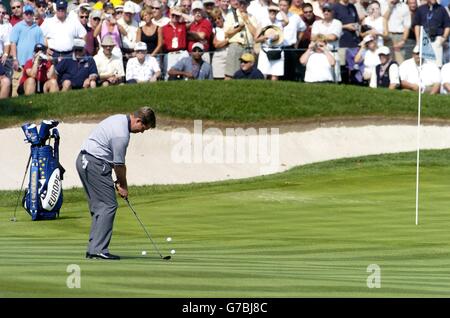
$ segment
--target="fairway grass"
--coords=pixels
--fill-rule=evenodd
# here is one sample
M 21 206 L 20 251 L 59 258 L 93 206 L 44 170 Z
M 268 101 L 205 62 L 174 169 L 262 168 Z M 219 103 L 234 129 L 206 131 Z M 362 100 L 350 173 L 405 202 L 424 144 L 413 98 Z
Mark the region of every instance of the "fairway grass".
M 137 187 L 130 190 L 130 200 L 165 256 L 172 248 L 177 251 L 170 262 L 161 260 L 124 201 L 120 199 L 110 251 L 124 257 L 119 261 L 85 260 L 84 256 L 90 220 L 84 193 L 79 189 L 66 191 L 60 220 L 32 222 L 21 208 L 17 223 L 10 222 L 17 192 L 0 192 L 0 297 L 289 297 L 449 297 L 450 291 L 450 150 L 422 152 L 419 226 L 415 226 L 415 153 L 375 156 L 333 161 L 299 167 L 281 174 L 238 181 L 193 185 Z M 69 274 L 66 270 L 71 263 L 81 267 L 81 288 L 70 289 L 65 285 Z M 366 272 L 369 264 L 377 264 L 381 270 L 381 288 L 368 288 L 367 279 L 372 272 Z M 174 240 L 169 243 L 164 240 L 170 236 Z M 140 255 L 142 250 L 147 250 L 147 256 Z

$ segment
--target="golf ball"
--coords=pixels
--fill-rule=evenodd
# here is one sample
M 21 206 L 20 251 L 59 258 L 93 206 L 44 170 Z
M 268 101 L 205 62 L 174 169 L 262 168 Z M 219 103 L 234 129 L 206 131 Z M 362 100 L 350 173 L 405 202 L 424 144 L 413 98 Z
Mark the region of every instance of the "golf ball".
M 145 255 L 148 253 L 146 251 L 141 251 L 143 252 L 140 254 Z
M 173 249 L 169 252 L 173 255 L 173 253 L 174 255 L 176 251 Z
M 167 237 L 166 240 L 167 242 L 171 242 L 172 240 L 172 238 L 171 237 Z

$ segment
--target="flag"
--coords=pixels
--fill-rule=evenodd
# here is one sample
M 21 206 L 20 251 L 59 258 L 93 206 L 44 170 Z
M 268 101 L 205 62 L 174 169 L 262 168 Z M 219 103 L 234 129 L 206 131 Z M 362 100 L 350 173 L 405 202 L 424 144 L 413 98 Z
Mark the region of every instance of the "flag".
M 430 38 L 422 26 L 421 29 L 422 33 L 421 44 L 421 50 L 420 48 L 422 58 L 426 60 L 436 60 L 436 58 L 434 50 L 431 44 L 432 42 Z

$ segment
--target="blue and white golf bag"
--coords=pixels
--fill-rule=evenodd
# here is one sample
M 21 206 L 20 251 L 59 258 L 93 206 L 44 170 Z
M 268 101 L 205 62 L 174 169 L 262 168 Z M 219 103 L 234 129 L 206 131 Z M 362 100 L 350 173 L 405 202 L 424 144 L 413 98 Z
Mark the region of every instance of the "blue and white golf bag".
M 59 164 L 59 144 L 60 138 L 58 130 L 54 127 L 58 126 L 58 121 L 50 120 L 43 120 L 40 126 L 39 133 L 36 125 L 27 123 L 22 126 L 27 142 L 31 143 L 30 164 L 30 170 L 29 183 L 22 201 L 24 209 L 31 215 L 33 221 L 38 220 L 46 220 L 55 219 L 59 214 L 63 201 L 62 179 L 65 169 Z M 53 148 L 50 144 L 52 138 L 54 142 Z

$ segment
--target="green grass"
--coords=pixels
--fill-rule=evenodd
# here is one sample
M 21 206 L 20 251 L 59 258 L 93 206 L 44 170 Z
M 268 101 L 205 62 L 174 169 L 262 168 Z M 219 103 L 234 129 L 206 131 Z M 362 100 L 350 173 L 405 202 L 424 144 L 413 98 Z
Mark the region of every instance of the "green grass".
M 14 98 L 0 101 L 0 127 L 4 127 L 47 118 L 69 119 L 75 116 L 103 115 L 120 112 L 130 112 L 143 105 L 151 105 L 158 114 L 173 118 L 188 119 L 197 119 L 234 122 L 249 122 L 295 120 L 306 118 L 319 118 L 339 116 L 350 117 L 357 116 L 415 117 L 417 112 L 417 93 L 339 85 L 304 84 L 289 82 L 251 81 L 176 81 L 149 84 L 129 85 L 118 87 L 99 88 L 92 90 Z M 450 118 L 449 96 L 423 95 L 423 118 Z
M 367 157 L 334 161 L 300 167 L 281 174 L 238 181 L 194 185 L 138 187 L 131 189 L 130 199 L 165 255 L 173 247 L 178 252 L 170 262 L 161 261 L 123 201 L 117 213 L 111 251 L 123 256 L 120 262 L 92 261 L 83 258 L 90 221 L 84 196 L 80 189 L 65 191 L 66 200 L 59 220 L 33 223 L 21 209 L 18 223 L 9 222 L 17 196 L 15 192 L 0 192 L 0 297 L 274 297 L 447 297 L 450 286 L 450 233 L 448 226 L 450 219 L 450 150 L 422 152 L 420 224 L 415 227 L 415 153 Z M 81 289 L 68 289 L 66 285 L 68 264 L 78 264 L 81 268 Z M 369 289 L 366 284 L 369 264 L 378 264 L 381 268 L 381 289 Z M 168 235 L 173 238 L 172 244 L 163 241 Z M 141 257 L 140 251 L 148 250 L 148 257 Z

